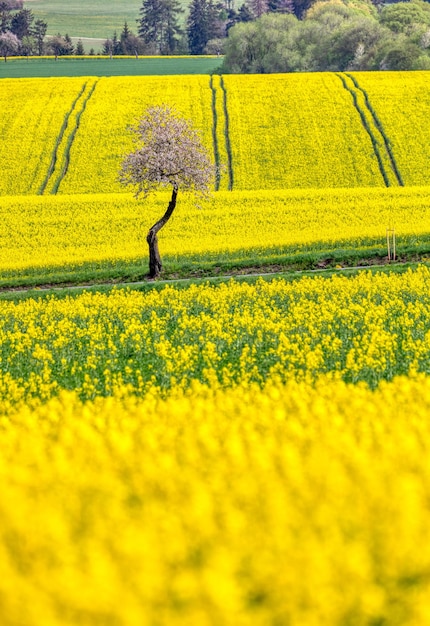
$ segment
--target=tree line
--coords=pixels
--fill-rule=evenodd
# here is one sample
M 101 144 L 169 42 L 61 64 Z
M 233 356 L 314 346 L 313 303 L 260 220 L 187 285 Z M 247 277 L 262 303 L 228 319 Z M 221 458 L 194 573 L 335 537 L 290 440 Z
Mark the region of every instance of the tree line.
M 41 19 L 35 20 L 34 16 L 31 10 L 23 8 L 23 4 L 22 0 L 0 0 L 0 53 L 6 60 L 7 56 L 19 54 L 27 55 L 32 54 L 36 54 L 40 55 L 44 53 L 45 45 L 44 40 L 47 29 L 47 23 Z
M 222 72 L 255 72 L 332 71 L 382 69 L 430 69 L 430 0 L 415 0 L 386 3 L 382 0 L 247 0 L 238 5 L 232 0 L 191 0 L 186 17 L 179 0 L 143 0 L 136 22 L 136 33 L 125 22 L 121 32 L 105 40 L 102 53 L 112 55 L 224 54 Z M 9 55 L 52 54 L 56 56 L 85 53 L 81 40 L 74 47 L 69 35 L 46 38 L 47 22 L 36 20 L 31 10 L 23 8 L 23 0 L 0 0 L 0 54 L 6 59 Z
M 246 0 L 236 8 L 233 0 L 191 0 L 187 20 L 181 19 L 184 12 L 178 0 L 143 0 L 137 25 L 137 35 L 133 34 L 126 23 L 120 35 L 105 41 L 103 53 L 118 54 L 224 54 L 222 72 L 257 72 L 330 71 L 381 69 L 403 70 L 410 69 L 430 69 L 430 2 L 425 0 L 385 3 L 380 0 Z
M 380 70 L 430 70 L 430 3 L 422 0 L 416 0 L 376 6 L 364 0 L 352 0 L 347 3 L 339 0 L 313 3 L 300 20 L 295 14 L 277 15 L 264 15 L 251 23 L 239 25 L 231 30 L 225 45 L 223 72 L 258 73 L 312 71 Z
M 63 36 L 59 33 L 52 37 L 46 38 L 48 24 L 43 19 L 36 19 L 31 9 L 23 8 L 23 0 L 0 0 L 0 54 L 6 62 L 8 56 L 22 55 L 23 56 L 53 54 L 56 58 L 61 55 L 75 54 L 84 55 L 84 48 L 81 40 L 74 46 L 68 33 Z
M 224 40 L 228 34 L 228 30 L 237 23 L 250 21 L 257 16 L 252 9 L 252 3 L 256 0 L 247 0 L 236 10 L 233 6 L 233 0 L 192 0 L 188 8 L 188 16 L 184 16 L 185 12 L 179 0 L 143 0 L 137 21 L 137 33 L 134 34 L 126 22 L 120 36 L 115 32 L 112 37 L 105 41 L 103 48 L 104 54 L 140 54 L 157 55 L 190 54 L 196 55 L 205 54 L 221 54 Z M 277 2 L 285 0 L 273 0 Z

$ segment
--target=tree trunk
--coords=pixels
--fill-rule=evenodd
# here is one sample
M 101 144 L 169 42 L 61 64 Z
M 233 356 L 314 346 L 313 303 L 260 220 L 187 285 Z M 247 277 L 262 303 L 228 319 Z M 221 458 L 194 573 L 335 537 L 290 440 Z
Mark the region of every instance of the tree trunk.
M 157 234 L 170 218 L 176 205 L 178 190 L 177 186 L 174 184 L 170 201 L 166 211 L 162 218 L 155 223 L 150 229 L 146 238 L 149 248 L 149 278 L 155 278 L 159 276 L 162 269 L 162 265 L 158 247 L 158 239 Z

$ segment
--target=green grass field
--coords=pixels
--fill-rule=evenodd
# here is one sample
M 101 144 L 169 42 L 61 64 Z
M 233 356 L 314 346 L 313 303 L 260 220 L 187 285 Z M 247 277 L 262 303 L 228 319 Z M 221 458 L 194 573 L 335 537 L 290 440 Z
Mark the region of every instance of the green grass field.
M 91 0 L 91 2 L 84 2 L 80 0 L 73 0 L 69 3 L 62 0 L 29 0 L 24 3 L 24 8 L 31 9 L 36 19 L 42 19 L 48 23 L 47 35 L 54 35 L 58 33 L 70 35 L 74 43 L 81 39 L 86 53 L 93 49 L 96 53 L 101 52 L 104 41 L 113 35 L 114 31 L 119 35 L 126 21 L 131 31 L 137 34 L 137 21 L 142 2 L 138 0 L 117 0 L 107 3 L 101 0 Z M 188 5 L 188 0 L 180 0 L 185 10 Z M 182 19 L 185 19 L 186 13 L 184 13 Z
M 48 35 L 52 35 L 58 32 L 67 33 L 71 36 L 97 38 L 105 39 L 111 36 L 115 30 L 120 31 L 126 20 L 132 31 L 136 32 L 136 22 L 141 4 L 140 0 L 116 0 L 112 2 L 105 2 L 101 0 L 91 0 L 91 2 L 84 2 L 80 0 L 73 0 L 66 2 L 62 0 L 31 0 L 25 3 L 24 7 L 32 10 L 36 19 L 44 19 L 48 24 Z
M 7 63 L 0 63 L 0 78 L 72 77 L 77 76 L 122 76 L 167 75 L 198 74 L 211 74 L 221 65 L 222 59 L 215 57 L 148 57 L 136 59 L 132 58 L 101 58 L 97 57 L 93 59 L 69 58 L 60 58 L 56 61 L 52 58 L 39 59 L 34 57 L 28 60 L 20 59 L 9 59 Z

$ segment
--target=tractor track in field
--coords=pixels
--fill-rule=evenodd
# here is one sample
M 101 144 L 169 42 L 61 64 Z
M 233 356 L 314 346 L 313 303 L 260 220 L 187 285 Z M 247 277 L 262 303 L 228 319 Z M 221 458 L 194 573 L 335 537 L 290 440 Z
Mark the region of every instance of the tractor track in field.
M 74 112 L 79 101 L 84 96 L 88 81 L 85 81 L 80 91 L 72 103 L 71 107 L 65 116 L 54 146 L 49 167 L 44 180 L 38 191 L 38 195 L 43 195 L 58 165 L 58 162 L 60 147 L 65 138 L 65 135 L 69 124 L 69 120 Z
M 386 187 L 395 186 L 404 186 L 403 180 L 395 159 L 390 141 L 370 101 L 367 93 L 360 85 L 357 80 L 352 74 L 337 72 L 336 74 L 342 83 L 345 90 L 350 93 L 353 101 L 353 105 L 360 117 L 363 128 L 369 136 L 382 178 Z

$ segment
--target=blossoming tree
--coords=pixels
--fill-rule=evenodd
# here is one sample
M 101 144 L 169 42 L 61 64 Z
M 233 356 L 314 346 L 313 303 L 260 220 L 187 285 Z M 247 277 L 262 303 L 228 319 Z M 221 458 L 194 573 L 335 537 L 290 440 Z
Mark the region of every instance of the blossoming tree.
M 146 196 L 162 187 L 171 187 L 172 193 L 166 212 L 149 230 L 147 237 L 149 249 L 149 276 L 154 279 L 160 275 L 162 267 L 158 246 L 158 233 L 170 218 L 176 206 L 178 191 L 184 191 L 207 196 L 215 175 L 215 168 L 196 130 L 175 110 L 166 105 L 149 107 L 136 126 L 130 128 L 135 135 L 137 149 L 126 156 L 122 163 L 119 177 L 122 184 L 136 186 L 136 198 L 140 195 Z

